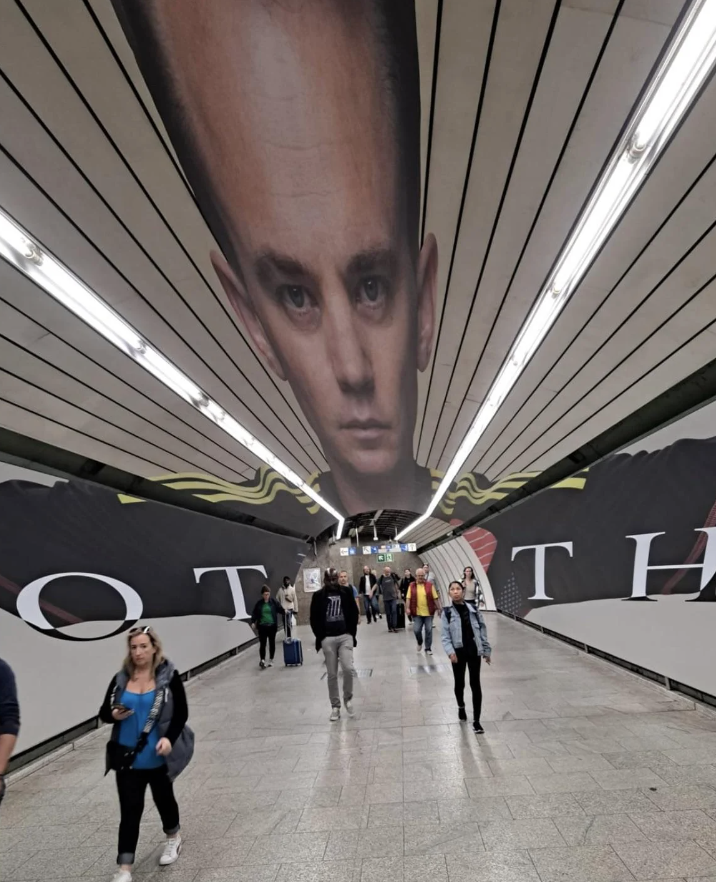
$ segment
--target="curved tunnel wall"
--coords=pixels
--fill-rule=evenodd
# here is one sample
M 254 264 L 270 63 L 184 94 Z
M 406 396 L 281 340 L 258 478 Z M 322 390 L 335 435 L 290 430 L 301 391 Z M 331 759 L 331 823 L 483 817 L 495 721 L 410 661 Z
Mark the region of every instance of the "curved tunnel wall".
M 275 593 L 284 574 L 296 575 L 306 546 L 301 540 L 160 504 L 132 499 L 87 482 L 62 480 L 0 463 L 0 655 L 12 666 L 17 676 L 23 722 L 18 749 L 20 753 L 93 719 L 112 675 L 119 669 L 126 652 L 127 630 L 136 623 L 153 625 L 164 643 L 165 651 L 183 674 L 247 643 L 254 637 L 246 620 L 267 582 Z
M 439 575 L 452 578 L 463 558 L 470 553 L 480 558 L 495 608 L 673 683 L 712 697 L 716 695 L 716 406 L 711 404 L 601 461 L 557 487 L 549 488 L 425 554 Z

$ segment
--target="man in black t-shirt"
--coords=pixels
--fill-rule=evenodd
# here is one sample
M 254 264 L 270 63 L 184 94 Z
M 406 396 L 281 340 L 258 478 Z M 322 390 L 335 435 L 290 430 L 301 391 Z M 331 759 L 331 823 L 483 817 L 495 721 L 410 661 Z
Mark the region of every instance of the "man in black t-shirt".
M 387 623 L 389 632 L 398 633 L 397 624 L 397 604 L 400 596 L 399 581 L 397 575 L 391 572 L 390 566 L 386 566 L 378 580 L 378 586 L 380 591 L 383 595 Z
M 339 660 L 343 673 L 343 700 L 348 715 L 352 717 L 354 713 L 352 702 L 354 669 L 353 664 L 353 649 L 356 644 L 356 636 L 358 620 L 358 611 L 351 587 L 340 585 L 338 573 L 333 567 L 325 572 L 323 588 L 313 595 L 310 613 L 310 624 L 316 639 L 316 651 L 323 650 L 326 664 L 328 688 L 332 709 L 330 720 L 334 722 L 340 719 L 341 698 L 338 683 L 338 668 Z

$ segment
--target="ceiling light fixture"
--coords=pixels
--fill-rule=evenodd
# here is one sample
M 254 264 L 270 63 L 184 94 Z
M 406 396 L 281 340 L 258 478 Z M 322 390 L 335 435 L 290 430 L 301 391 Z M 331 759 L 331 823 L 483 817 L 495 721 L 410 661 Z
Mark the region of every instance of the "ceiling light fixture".
M 546 285 L 529 314 L 425 513 L 403 530 L 397 538 L 402 538 L 428 519 L 456 477 L 502 403 L 543 340 L 644 180 L 678 123 L 712 70 L 716 56 L 716 0 L 696 0 L 686 16 L 634 116 L 558 260 Z
M 227 413 L 171 362 L 150 345 L 97 295 L 68 270 L 63 264 L 37 244 L 12 218 L 0 209 L 0 255 L 81 319 L 246 448 L 259 459 L 278 473 L 337 519 L 337 536 L 342 534 L 344 517 L 236 420 Z

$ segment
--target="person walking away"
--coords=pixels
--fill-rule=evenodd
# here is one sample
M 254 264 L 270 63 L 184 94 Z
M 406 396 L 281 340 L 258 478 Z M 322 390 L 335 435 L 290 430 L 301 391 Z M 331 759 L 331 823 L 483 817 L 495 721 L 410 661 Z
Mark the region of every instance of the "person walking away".
M 477 603 L 481 590 L 479 581 L 474 574 L 472 567 L 465 566 L 463 573 L 462 585 L 464 589 L 464 599 L 469 602 Z
M 391 571 L 390 566 L 385 566 L 382 575 L 379 577 L 377 585 L 384 598 L 384 605 L 388 629 L 392 633 L 398 633 L 397 624 L 397 607 L 399 596 L 399 584 L 396 576 Z
M 5 775 L 8 765 L 16 744 L 20 728 L 20 713 L 15 676 L 11 668 L 4 660 L 0 659 L 0 804 L 2 803 L 6 790 Z
M 400 592 L 403 603 L 407 605 L 407 595 L 410 584 L 415 580 L 410 568 L 405 568 L 403 577 L 400 582 Z M 408 621 L 412 622 L 412 618 L 408 612 Z
M 346 587 L 352 592 L 354 600 L 355 601 L 358 613 L 358 624 L 360 624 L 361 616 L 361 604 L 357 587 L 350 582 L 349 575 L 345 569 L 339 572 L 339 583 L 342 587 Z
M 354 709 L 352 704 L 354 671 L 353 662 L 353 649 L 357 644 L 356 635 L 358 620 L 358 612 L 351 588 L 339 583 L 339 575 L 333 567 L 325 571 L 323 587 L 313 594 L 310 610 L 310 623 L 315 639 L 316 652 L 323 650 L 327 672 L 327 678 L 329 697 L 332 709 L 330 719 L 333 723 L 340 719 L 341 700 L 338 683 L 338 666 L 340 662 L 343 674 L 343 700 L 348 716 L 354 716 Z
M 130 629 L 127 640 L 128 654 L 121 670 L 112 679 L 99 712 L 101 721 L 113 724 L 111 739 L 107 747 L 107 772 L 115 770 L 120 804 L 120 820 L 117 864 L 119 868 L 112 882 L 130 882 L 143 811 L 146 787 L 150 787 L 167 839 L 158 864 L 166 867 L 178 859 L 182 846 L 179 811 L 172 783 L 188 764 L 193 754 L 194 735 L 187 725 L 188 713 L 186 696 L 180 676 L 174 666 L 164 655 L 160 639 L 151 627 Z
M 278 592 L 277 598 L 284 611 L 284 616 L 287 639 L 291 636 L 292 629 L 297 622 L 298 616 L 298 611 L 297 592 L 289 577 L 285 576 L 281 587 Z
M 371 572 L 371 575 L 374 581 L 371 598 L 372 607 L 374 620 L 377 621 L 379 617 L 382 621 L 383 616 L 380 610 L 380 604 L 379 600 L 380 594 L 380 587 L 378 584 L 378 577 L 377 572 L 374 568 Z
M 443 647 L 452 664 L 454 680 L 454 690 L 458 706 L 458 716 L 461 721 L 467 721 L 464 699 L 465 677 L 466 669 L 469 670 L 473 707 L 473 728 L 476 734 L 485 734 L 480 721 L 482 701 L 482 693 L 480 681 L 481 658 L 485 658 L 486 664 L 491 665 L 491 647 L 488 641 L 484 618 L 473 601 L 466 601 L 463 584 L 454 580 L 448 588 L 453 605 L 442 610 L 442 641 Z
M 373 622 L 373 617 L 377 622 L 377 616 L 374 617 L 372 599 L 372 592 L 377 579 L 372 575 L 369 566 L 364 566 L 362 575 L 359 581 L 358 590 L 360 599 L 362 600 L 368 624 Z
M 255 604 L 251 618 L 251 624 L 252 628 L 259 638 L 259 644 L 260 660 L 259 665 L 263 670 L 266 666 L 266 647 L 267 641 L 269 646 L 269 658 L 268 667 L 272 667 L 275 655 L 275 645 L 279 619 L 280 617 L 286 626 L 286 614 L 283 607 L 276 600 L 272 598 L 269 586 L 265 585 L 262 588 L 261 599 Z
M 413 621 L 413 628 L 417 643 L 418 652 L 422 651 L 423 645 L 423 630 L 424 636 L 425 651 L 427 655 L 432 655 L 433 617 L 436 611 L 440 613 L 441 607 L 439 595 L 433 584 L 425 579 L 425 572 L 423 568 L 419 568 L 416 572 L 416 581 L 409 586 L 407 597 L 407 608 Z

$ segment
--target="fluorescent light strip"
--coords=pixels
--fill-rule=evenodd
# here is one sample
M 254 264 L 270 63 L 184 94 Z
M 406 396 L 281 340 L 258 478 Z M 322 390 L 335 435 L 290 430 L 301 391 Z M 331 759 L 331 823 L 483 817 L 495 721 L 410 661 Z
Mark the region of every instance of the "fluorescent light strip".
M 692 6 L 633 118 L 625 136 L 616 151 L 558 260 L 554 271 L 524 323 L 490 389 L 425 513 L 396 536 L 399 541 L 428 519 L 460 471 L 497 411 L 575 290 L 599 250 L 615 226 L 711 70 L 716 59 L 716 0 L 698 0 Z
M 0 209 L 0 255 L 95 330 L 152 374 L 166 386 L 222 429 L 263 462 L 277 472 L 337 519 L 337 536 L 342 534 L 345 518 L 236 420 L 226 412 L 173 364 L 149 344 L 127 323 L 54 257 L 33 241 L 29 234 Z

